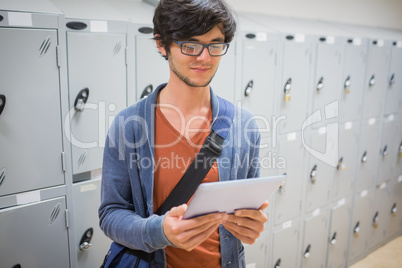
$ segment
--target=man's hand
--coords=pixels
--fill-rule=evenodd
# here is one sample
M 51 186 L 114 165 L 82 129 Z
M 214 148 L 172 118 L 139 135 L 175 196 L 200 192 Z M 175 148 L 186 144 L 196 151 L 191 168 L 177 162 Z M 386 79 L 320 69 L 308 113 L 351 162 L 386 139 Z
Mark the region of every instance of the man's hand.
M 260 236 L 260 234 L 264 229 L 264 224 L 267 220 L 267 217 L 263 211 L 269 205 L 268 201 L 265 201 L 258 210 L 251 210 L 247 209 L 239 210 L 235 211 L 234 215 L 228 215 L 228 219 L 223 222 L 223 226 L 236 237 L 244 243 L 249 244 L 254 244 L 255 240 Z
M 212 234 L 227 217 L 225 213 L 214 213 L 190 219 L 183 220 L 182 217 L 187 208 L 186 203 L 180 206 L 172 208 L 167 214 L 163 222 L 164 233 L 170 242 L 177 247 L 190 251 L 203 242 Z

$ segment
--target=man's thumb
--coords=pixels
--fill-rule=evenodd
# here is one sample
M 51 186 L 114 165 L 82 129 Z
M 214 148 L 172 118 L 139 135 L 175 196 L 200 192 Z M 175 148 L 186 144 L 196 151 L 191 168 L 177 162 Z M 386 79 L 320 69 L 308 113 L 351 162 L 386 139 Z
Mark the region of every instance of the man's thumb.
M 185 204 L 183 204 L 177 207 L 173 207 L 169 212 L 169 216 L 176 217 L 182 217 L 187 209 L 187 205 Z

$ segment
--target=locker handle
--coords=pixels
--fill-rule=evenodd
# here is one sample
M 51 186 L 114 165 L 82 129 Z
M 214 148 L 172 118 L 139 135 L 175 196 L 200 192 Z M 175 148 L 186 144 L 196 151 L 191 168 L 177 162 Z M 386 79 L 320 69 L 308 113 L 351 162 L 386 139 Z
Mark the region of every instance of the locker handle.
M 359 235 L 358 234 L 360 231 L 360 222 L 358 221 L 355 226 L 353 231 L 355 235 Z
M 0 23 L 4 18 L 4 17 L 0 15 Z
M 397 211 L 397 203 L 394 203 L 391 209 L 391 213 L 394 217 L 396 215 Z
M 368 158 L 367 156 L 367 152 L 366 150 L 363 154 L 361 161 L 362 162 L 364 163 L 367 162 Z
M 77 96 L 74 103 L 74 107 L 77 112 L 81 112 L 84 110 L 85 106 L 86 103 L 89 97 L 89 90 L 90 89 L 86 88 L 81 90 L 80 91 Z
M 19 268 L 23 267 L 19 264 L 17 264 L 12 267 L 13 268 Z
M 334 233 L 330 241 L 331 246 L 332 245 L 335 245 L 336 244 L 336 240 L 337 232 L 334 232 Z
M 5 95 L 0 94 L 0 115 L 1 115 L 5 107 L 6 103 L 6 99 Z
M 389 84 L 390 84 L 391 87 L 396 81 L 395 80 L 395 74 L 392 74 L 390 78 Z
M 284 180 L 283 181 L 279 187 L 279 192 L 282 196 L 283 195 L 286 193 L 286 187 L 285 189 L 286 185 L 286 179 Z M 285 173 L 282 175 L 286 175 L 286 173 Z
M 399 148 L 399 157 L 402 158 L 402 141 Z
M 146 98 L 147 97 L 153 92 L 153 88 L 152 84 L 149 84 L 149 85 L 145 87 L 140 97 L 140 99 Z
M 66 24 L 67 27 L 74 30 L 82 30 L 87 28 L 87 24 L 82 22 L 74 21 L 72 22 L 70 22 Z
M 306 258 L 309 258 L 311 254 L 310 252 L 311 248 L 311 245 L 308 245 L 303 255 L 305 259 Z
M 369 82 L 369 86 L 371 87 L 375 85 L 375 75 L 373 74 L 370 79 Z
M 310 176 L 310 180 L 312 184 L 315 184 L 316 182 L 317 169 L 317 165 L 314 165 L 313 169 L 311 171 Z
M 252 94 L 253 84 L 253 80 L 250 80 L 247 85 L 244 92 L 245 96 L 250 96 L 251 92 Z
M 324 86 L 323 81 L 324 83 L 324 77 L 321 77 L 318 82 L 316 89 L 318 91 L 320 91 Z
M 387 154 L 388 156 L 388 150 L 387 145 L 385 145 L 382 151 L 382 155 L 384 158 Z
M 276 262 L 274 268 L 280 268 L 281 263 L 281 259 L 279 258 Z
M 138 29 L 139 32 L 143 34 L 149 34 L 153 32 L 153 28 L 149 27 L 142 27 Z
M 346 94 L 350 93 L 351 80 L 350 76 L 348 76 L 345 81 L 344 84 L 344 89 Z
M 93 236 L 93 229 L 92 227 L 88 229 L 84 232 L 84 233 L 80 241 L 80 245 L 79 246 L 80 250 L 88 250 L 92 245 L 90 242 Z
M 343 163 L 343 157 L 341 157 L 338 162 L 337 166 L 337 170 L 346 170 L 346 167 Z
M 290 99 L 290 93 L 292 86 L 292 80 L 293 79 L 289 78 L 286 83 L 284 87 L 285 101 L 289 101 Z
M 379 224 L 379 213 L 377 210 L 373 218 L 373 226 L 375 229 L 378 228 Z

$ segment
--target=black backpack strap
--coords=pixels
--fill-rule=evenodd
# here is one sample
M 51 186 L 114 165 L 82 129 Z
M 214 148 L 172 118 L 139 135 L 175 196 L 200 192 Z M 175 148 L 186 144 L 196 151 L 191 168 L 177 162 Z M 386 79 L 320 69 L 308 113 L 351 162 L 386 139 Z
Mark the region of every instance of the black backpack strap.
M 173 207 L 178 206 L 182 204 L 187 203 L 199 185 L 205 177 L 222 151 L 224 139 L 227 137 L 234 115 L 234 108 L 233 104 L 223 99 L 218 97 L 219 103 L 219 108 L 218 115 L 211 128 L 211 132 L 204 142 L 202 148 L 188 168 L 183 176 L 164 202 L 157 211 L 156 214 L 163 215 Z

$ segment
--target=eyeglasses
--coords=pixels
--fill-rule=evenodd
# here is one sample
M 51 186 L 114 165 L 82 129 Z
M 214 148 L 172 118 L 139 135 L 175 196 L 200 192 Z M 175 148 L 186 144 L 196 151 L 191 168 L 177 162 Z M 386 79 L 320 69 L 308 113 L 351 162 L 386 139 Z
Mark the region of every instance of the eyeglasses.
M 172 41 L 177 44 L 181 47 L 181 53 L 185 55 L 194 56 L 199 56 L 203 52 L 204 48 L 207 48 L 210 55 L 211 56 L 216 57 L 225 55 L 228 49 L 229 45 L 229 43 L 219 43 L 203 44 L 195 42 L 187 41 Z

